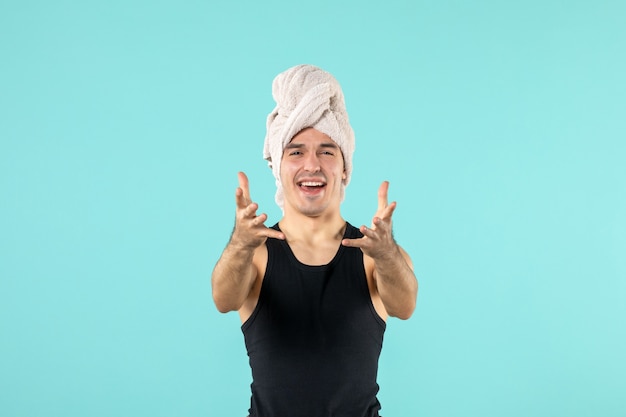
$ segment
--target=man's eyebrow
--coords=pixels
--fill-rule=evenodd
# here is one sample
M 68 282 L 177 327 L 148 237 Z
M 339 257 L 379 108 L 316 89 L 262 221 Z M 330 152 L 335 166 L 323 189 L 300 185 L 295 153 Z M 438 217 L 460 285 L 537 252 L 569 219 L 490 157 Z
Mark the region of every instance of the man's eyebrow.
M 285 148 L 286 149 L 303 148 L 305 146 L 304 144 L 294 143 L 291 142 L 287 144 Z
M 304 148 L 306 145 L 302 143 L 295 143 L 291 142 L 286 145 L 285 149 L 297 149 Z M 338 149 L 338 145 L 334 142 L 325 142 L 320 144 L 320 147 L 325 148 L 331 148 Z

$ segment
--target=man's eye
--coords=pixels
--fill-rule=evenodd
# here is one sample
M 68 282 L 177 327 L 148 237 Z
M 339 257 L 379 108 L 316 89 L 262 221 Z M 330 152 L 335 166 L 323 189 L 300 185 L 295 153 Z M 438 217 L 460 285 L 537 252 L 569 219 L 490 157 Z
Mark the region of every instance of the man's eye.
M 289 153 L 290 156 L 295 155 L 299 155 L 302 153 L 299 151 L 293 151 Z

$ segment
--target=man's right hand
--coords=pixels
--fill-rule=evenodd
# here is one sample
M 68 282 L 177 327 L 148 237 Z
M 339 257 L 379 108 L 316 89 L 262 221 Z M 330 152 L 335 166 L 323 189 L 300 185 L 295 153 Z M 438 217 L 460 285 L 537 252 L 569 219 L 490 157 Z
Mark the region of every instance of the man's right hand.
M 267 219 L 267 215 L 263 213 L 257 216 L 256 212 L 258 208 L 258 204 L 252 201 L 250 197 L 249 184 L 248 177 L 242 172 L 238 173 L 239 186 L 236 190 L 235 194 L 236 206 L 236 214 L 235 227 L 231 237 L 230 244 L 243 249 L 253 250 L 262 245 L 268 237 L 284 240 L 285 238 L 284 234 L 271 228 L 266 227 L 264 223 Z

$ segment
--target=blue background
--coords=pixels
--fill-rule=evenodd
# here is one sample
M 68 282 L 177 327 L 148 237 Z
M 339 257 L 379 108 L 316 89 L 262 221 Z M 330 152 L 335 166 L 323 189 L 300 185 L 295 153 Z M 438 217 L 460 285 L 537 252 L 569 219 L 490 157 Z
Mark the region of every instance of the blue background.
M 376 208 L 376 191 L 382 179 L 391 181 L 390 198 L 399 202 L 394 218 L 396 238 L 413 258 L 420 283 L 417 311 L 409 321 L 389 320 L 378 379 L 384 416 L 596 416 L 626 416 L 626 76 L 626 4 L 622 1 L 388 1 L 384 2 L 210 1 L 1 1 L 0 6 L 0 413 L 3 417 L 74 416 L 244 416 L 249 404 L 250 375 L 237 314 L 220 315 L 211 303 L 210 273 L 233 228 L 236 172 L 243 169 L 250 178 L 252 196 L 274 223 L 281 214 L 273 202 L 274 181 L 261 155 L 267 114 L 272 110 L 271 81 L 278 72 L 298 63 L 313 63 L 333 73 L 342 84 L 357 141 L 353 179 L 342 214 L 354 224 L 368 224 Z

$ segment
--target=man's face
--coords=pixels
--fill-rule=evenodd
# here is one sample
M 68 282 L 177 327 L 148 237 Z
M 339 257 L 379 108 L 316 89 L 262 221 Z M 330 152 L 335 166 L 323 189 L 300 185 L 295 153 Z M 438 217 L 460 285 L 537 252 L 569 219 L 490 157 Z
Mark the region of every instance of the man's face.
M 324 213 L 328 207 L 338 208 L 341 202 L 341 187 L 345 174 L 342 152 L 336 143 L 328 136 L 312 128 L 307 128 L 294 136 L 288 145 L 284 148 L 281 164 L 281 180 L 283 187 L 285 199 L 285 211 L 289 207 L 309 216 L 318 216 Z

